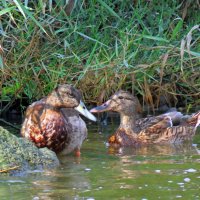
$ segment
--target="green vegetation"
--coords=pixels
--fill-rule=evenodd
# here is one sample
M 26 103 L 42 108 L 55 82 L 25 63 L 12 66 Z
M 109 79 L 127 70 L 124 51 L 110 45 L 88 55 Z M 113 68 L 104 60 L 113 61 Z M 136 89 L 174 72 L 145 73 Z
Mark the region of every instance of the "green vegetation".
M 0 89 L 2 106 L 1 111 L 6 111 L 17 99 L 21 101 L 22 108 L 24 99 L 28 103 L 40 98 L 46 94 L 59 83 L 71 83 L 82 90 L 85 100 L 89 103 L 99 103 L 107 98 L 115 91 L 121 88 L 132 91 L 146 104 L 155 107 L 159 105 L 160 96 L 164 97 L 171 106 L 175 106 L 179 102 L 188 109 L 198 106 L 200 102 L 200 29 L 200 14 L 198 1 L 155 1 L 138 0 L 132 1 L 112 1 L 108 0 L 74 1 L 74 8 L 67 5 L 65 0 L 46 1 L 42 0 L 37 1 L 3 0 L 0 3 L 0 32 L 1 36 L 0 41 L 0 71 Z

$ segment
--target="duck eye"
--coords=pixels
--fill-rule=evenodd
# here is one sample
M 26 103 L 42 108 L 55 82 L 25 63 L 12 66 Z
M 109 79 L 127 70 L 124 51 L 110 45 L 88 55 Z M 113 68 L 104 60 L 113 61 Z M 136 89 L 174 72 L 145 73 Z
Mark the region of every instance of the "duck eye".
M 72 93 L 68 93 L 68 96 L 72 98 L 74 97 Z

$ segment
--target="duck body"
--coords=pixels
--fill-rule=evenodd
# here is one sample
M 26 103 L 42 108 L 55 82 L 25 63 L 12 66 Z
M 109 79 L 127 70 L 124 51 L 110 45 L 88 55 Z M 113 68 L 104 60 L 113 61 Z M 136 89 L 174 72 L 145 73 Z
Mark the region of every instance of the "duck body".
M 78 153 L 78 151 L 81 147 L 83 142 L 87 137 L 87 128 L 85 123 L 77 111 L 74 111 L 74 109 L 66 108 L 64 109 L 62 109 L 62 111 L 63 117 L 68 119 L 68 122 L 70 125 L 73 124 L 73 126 L 71 126 L 71 130 L 70 142 L 66 145 L 67 147 L 60 153 L 63 154 L 67 154 L 73 151 L 74 150 L 76 150 L 76 153 Z
M 68 120 L 68 119 L 65 118 L 59 110 L 54 110 L 54 109 L 50 107 L 46 107 L 45 101 L 43 98 L 42 100 L 35 102 L 31 105 L 28 108 L 25 115 L 25 119 L 22 126 L 21 132 L 22 136 L 23 136 L 28 139 L 35 143 L 36 146 L 41 148 L 44 147 L 51 149 L 57 153 L 58 153 L 64 149 L 64 147 L 70 140 L 69 134 L 72 132 L 72 127 Z
M 37 146 L 41 148 L 46 147 L 52 150 L 57 153 L 67 154 L 74 151 L 78 157 L 80 154 L 80 149 L 83 142 L 87 136 L 87 130 L 85 122 L 81 118 L 78 111 L 74 110 L 80 106 L 81 98 L 79 91 L 73 87 L 69 85 L 61 85 L 53 91 L 46 97 L 40 100 L 35 102 L 28 107 L 25 114 L 25 118 L 21 130 L 21 135 L 26 138 L 32 141 Z M 81 111 L 85 116 L 95 121 L 95 117 L 88 111 L 84 105 Z
M 127 128 L 123 128 L 119 127 L 115 133 L 109 139 L 109 144 L 113 145 L 128 146 L 139 146 L 145 144 L 153 144 L 151 143 L 157 144 L 161 144 L 172 143 L 170 144 L 176 143 L 180 143 L 187 140 L 191 140 L 195 133 L 194 127 L 192 126 L 181 126 L 183 125 L 170 127 L 170 125 L 169 125 L 165 127 L 166 122 L 162 121 L 160 121 L 162 122 L 154 125 L 156 126 L 152 126 L 139 132 L 134 132 L 134 131 Z
M 137 110 L 138 110 L 136 98 L 129 93 L 124 91 L 119 91 L 114 94 L 107 102 L 90 110 L 93 113 L 108 111 L 114 111 L 120 113 L 120 126 L 116 131 L 109 139 L 109 145 L 132 146 L 136 146 L 140 145 L 149 144 L 176 143 L 180 143 L 186 140 L 191 140 L 195 134 L 197 127 L 200 123 L 200 111 L 195 114 L 191 116 L 186 120 L 183 120 L 183 114 L 179 112 L 175 111 L 170 112 L 160 115 L 152 117 L 147 118 L 137 119 Z

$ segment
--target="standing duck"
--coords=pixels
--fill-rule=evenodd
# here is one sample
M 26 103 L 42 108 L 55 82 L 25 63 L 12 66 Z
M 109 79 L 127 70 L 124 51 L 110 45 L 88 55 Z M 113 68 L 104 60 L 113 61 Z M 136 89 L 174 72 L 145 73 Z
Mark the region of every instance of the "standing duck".
M 179 112 L 175 111 L 163 114 L 155 117 L 151 117 L 142 119 L 136 119 L 138 107 L 136 106 L 138 105 L 137 98 L 132 95 L 128 92 L 124 91 L 118 91 L 105 103 L 90 110 L 93 113 L 97 113 L 107 111 L 114 111 L 120 113 L 120 125 L 116 132 L 109 138 L 109 144 L 124 146 L 135 146 L 143 144 L 159 143 L 157 144 L 166 143 L 178 143 L 182 142 L 186 140 L 191 140 L 195 133 L 198 125 L 200 124 L 200 111 L 183 121 L 183 115 Z
M 64 84 L 57 87 L 46 97 L 42 99 L 31 104 L 27 109 L 25 114 L 25 118 L 21 130 L 21 135 L 26 138 L 32 141 L 38 147 L 46 147 L 52 150 L 57 153 L 67 154 L 75 150 L 75 156 L 80 156 L 80 149 L 83 142 L 87 136 L 87 130 L 85 122 L 81 118 L 78 113 L 80 113 L 92 121 L 96 121 L 96 119 L 87 109 L 81 100 L 81 95 L 79 91 L 72 86 L 67 84 Z

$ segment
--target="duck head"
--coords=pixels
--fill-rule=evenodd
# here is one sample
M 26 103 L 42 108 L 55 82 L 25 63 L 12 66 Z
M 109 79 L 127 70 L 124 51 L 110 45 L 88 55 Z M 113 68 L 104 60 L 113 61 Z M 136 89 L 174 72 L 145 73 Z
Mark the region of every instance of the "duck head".
M 92 113 L 98 113 L 108 111 L 112 111 L 117 112 L 121 114 L 127 115 L 131 115 L 140 112 L 142 112 L 142 109 L 139 103 L 138 99 L 128 92 L 121 90 L 117 92 L 112 96 L 111 95 L 110 99 L 103 104 L 94 108 L 89 111 Z
M 57 109 L 64 108 L 73 108 L 83 115 L 89 119 L 93 121 L 96 121 L 96 117 L 88 111 L 86 107 L 82 101 L 81 94 L 79 90 L 68 84 L 62 84 L 64 85 L 59 85 L 47 96 L 46 100 L 46 104 L 51 106 Z

